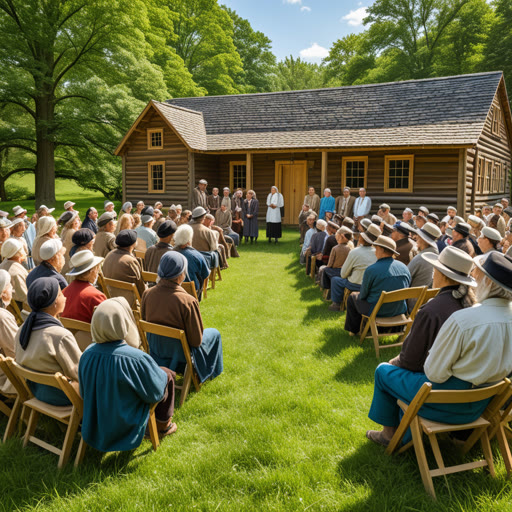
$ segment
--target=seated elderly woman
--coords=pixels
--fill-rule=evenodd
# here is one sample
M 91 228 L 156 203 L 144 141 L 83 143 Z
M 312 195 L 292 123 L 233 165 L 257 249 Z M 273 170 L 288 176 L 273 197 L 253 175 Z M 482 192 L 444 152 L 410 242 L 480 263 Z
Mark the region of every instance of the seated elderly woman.
M 143 319 L 149 322 L 184 330 L 189 344 L 197 373 L 201 382 L 219 375 L 223 370 L 223 360 L 221 336 L 218 330 L 210 328 L 204 330 L 198 301 L 184 290 L 181 285 L 185 278 L 187 271 L 187 260 L 180 252 L 172 251 L 163 255 L 158 271 L 159 281 L 156 286 L 146 291 L 142 298 L 141 315 Z M 159 365 L 181 372 L 186 362 L 180 341 L 150 334 L 148 340 L 151 355 Z
M 42 260 L 39 253 L 41 246 L 47 241 L 56 238 L 57 229 L 57 225 L 56 221 L 53 217 L 47 216 L 43 216 L 37 221 L 36 230 L 36 236 L 32 248 L 32 258 L 35 265 L 39 265 Z
M 21 308 L 24 302 L 26 302 L 27 290 L 26 280 L 28 275 L 28 271 L 23 265 L 27 257 L 23 244 L 18 240 L 12 238 L 7 240 L 2 244 L 1 251 L 1 255 L 4 259 L 0 265 L 0 269 L 6 270 L 10 274 L 13 287 L 13 296 L 21 310 Z
M 62 292 L 56 279 L 51 277 L 43 277 L 34 281 L 28 289 L 27 300 L 32 311 L 19 330 L 16 336 L 16 352 L 15 359 L 17 363 L 29 369 L 40 372 L 53 374 L 59 372 L 69 378 L 78 391 L 78 363 L 82 353 L 72 333 L 63 327 L 58 317 L 64 310 L 66 299 Z M 63 392 L 54 388 L 38 384 L 30 384 L 33 394 L 40 400 L 55 405 L 70 405 L 69 401 Z
M 69 251 L 70 258 L 77 252 L 84 250 L 94 251 L 93 249 L 95 238 L 95 233 L 91 230 L 87 228 L 81 228 L 76 231 L 72 236 L 71 240 L 73 244 Z
M 5 308 L 10 304 L 12 297 L 12 288 L 10 276 L 8 272 L 4 270 L 0 270 L 0 351 L 4 356 L 14 358 L 15 354 L 15 338 L 18 328 L 15 317 Z M 12 394 L 15 393 L 15 389 L 0 369 L 0 395 Z
M 70 251 L 74 244 L 73 243 L 72 239 L 75 233 L 79 230 L 81 226 L 81 222 L 77 211 L 65 211 L 62 216 L 60 220 L 64 227 L 61 233 L 61 240 L 65 249 L 66 249 L 65 256 L 65 264 L 62 270 L 62 273 L 65 274 L 70 270 L 69 262 L 71 257 L 70 255 Z
M 41 277 L 52 277 L 56 278 L 61 289 L 67 287 L 68 283 L 64 277 L 60 273 L 64 265 L 65 261 L 64 255 L 65 249 L 59 239 L 52 239 L 46 241 L 40 248 L 41 263 L 34 268 L 28 275 L 26 279 L 27 289 L 37 279 Z
M 183 255 L 187 260 L 187 272 L 185 280 L 187 282 L 193 281 L 195 285 L 199 300 L 201 300 L 202 292 L 204 281 L 210 274 L 210 270 L 205 258 L 201 253 L 192 247 L 193 231 L 189 225 L 179 226 L 174 236 L 175 243 L 174 250 Z
M 63 311 L 61 317 L 73 319 L 88 323 L 90 323 L 95 308 L 108 298 L 94 286 L 97 280 L 101 262 L 103 258 L 97 257 L 89 250 L 84 250 L 74 254 L 70 261 L 72 268 L 70 272 L 66 274 L 69 278 L 74 278 L 70 285 L 64 289 L 63 293 L 66 298 L 66 303 Z M 92 339 L 89 333 L 80 331 L 76 333 L 75 337 L 79 346 L 82 351 L 91 343 Z
M 431 382 L 434 389 L 469 389 L 498 381 L 509 375 L 512 371 L 512 259 L 498 252 L 491 252 L 483 263 L 475 262 L 477 268 L 473 272 L 477 285 L 476 293 L 478 305 L 456 311 L 444 322 L 435 339 L 424 365 L 424 372 L 412 371 L 385 363 L 379 365 L 376 369 L 374 395 L 368 417 L 385 428 L 381 431 L 368 431 L 366 435 L 371 440 L 383 445 L 388 444 L 400 422 L 400 410 L 396 399 L 409 403 L 425 382 Z M 488 400 L 469 404 L 425 404 L 418 413 L 424 418 L 434 421 L 458 424 L 471 422 L 477 419 L 488 404 Z M 432 254 L 432 261 L 436 269 L 445 271 L 446 264 L 439 263 Z
M 166 368 L 159 368 L 152 358 L 141 350 L 132 347 L 125 341 L 131 328 L 131 320 L 126 314 L 126 309 L 117 298 L 107 300 L 98 306 L 93 315 L 91 328 L 93 343 L 83 353 L 79 365 L 80 394 L 84 402 L 84 408 L 81 433 L 85 442 L 97 450 L 105 452 L 131 450 L 139 446 L 143 439 L 149 416 L 150 405 L 156 403 L 155 415 L 160 436 L 172 434 L 177 430 L 176 424 L 172 422 L 174 407 L 174 373 Z

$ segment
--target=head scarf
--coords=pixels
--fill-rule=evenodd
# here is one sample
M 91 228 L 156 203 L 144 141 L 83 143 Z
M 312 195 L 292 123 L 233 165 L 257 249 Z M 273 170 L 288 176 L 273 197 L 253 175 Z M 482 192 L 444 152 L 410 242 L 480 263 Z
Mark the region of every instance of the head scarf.
M 52 229 L 52 228 L 56 226 L 56 222 L 54 218 L 49 216 L 42 216 L 37 222 L 37 236 L 43 236 L 49 233 Z
M 133 208 L 133 206 L 131 202 L 125 202 L 122 206 L 122 211 L 126 213 L 127 209 L 129 208 Z
M 97 306 L 93 314 L 91 322 L 91 331 L 93 343 L 105 343 L 117 341 L 124 341 L 129 333 L 132 320 L 128 314 L 128 304 L 125 298 L 126 304 L 116 299 L 108 299 Z
M 86 245 L 95 238 L 95 233 L 91 229 L 87 228 L 81 228 L 74 233 L 72 237 L 72 242 L 74 245 L 69 252 L 69 256 L 71 257 L 76 253 L 77 249 Z
M 42 311 L 55 303 L 60 289 L 58 280 L 49 276 L 36 279 L 30 286 L 27 295 L 27 301 L 32 311 L 21 327 L 19 340 L 21 347 L 25 350 L 28 345 L 33 330 L 39 330 L 53 325 L 62 326 L 59 320 Z
M 4 269 L 0 269 L 0 295 L 1 295 L 7 286 L 7 284 L 11 282 L 10 274 L 5 270 Z
M 173 279 L 179 276 L 184 272 L 186 273 L 188 267 L 187 260 L 180 252 L 170 251 L 163 254 L 158 269 L 158 276 L 162 279 Z

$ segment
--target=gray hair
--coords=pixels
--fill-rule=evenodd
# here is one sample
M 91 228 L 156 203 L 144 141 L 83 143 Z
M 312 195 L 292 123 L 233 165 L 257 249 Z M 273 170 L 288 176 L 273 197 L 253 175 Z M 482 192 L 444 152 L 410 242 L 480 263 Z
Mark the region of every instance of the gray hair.
M 184 246 L 192 242 L 193 238 L 193 230 L 191 226 L 187 224 L 183 224 L 179 226 L 174 235 L 174 242 L 176 247 Z
M 481 272 L 482 276 L 481 278 L 477 278 L 478 286 L 476 290 L 476 294 L 477 302 L 480 303 L 487 299 L 494 298 L 500 298 L 505 299 L 512 302 L 512 292 L 506 290 L 501 286 L 494 282 Z
M 215 220 L 215 218 L 211 213 L 210 215 L 209 213 L 205 215 L 205 218 L 211 220 Z

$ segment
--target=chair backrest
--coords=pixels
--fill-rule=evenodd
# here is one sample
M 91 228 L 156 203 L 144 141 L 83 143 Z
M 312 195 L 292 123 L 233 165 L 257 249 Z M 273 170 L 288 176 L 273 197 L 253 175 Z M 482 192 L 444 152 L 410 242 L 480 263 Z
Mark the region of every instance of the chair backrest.
M 18 325 L 19 327 L 23 322 L 23 318 L 21 314 L 21 312 L 14 298 L 12 298 L 10 303 L 7 309 L 13 314 L 15 318 Z
M 104 294 L 107 298 L 111 298 L 110 292 L 109 291 L 105 283 L 105 278 L 102 271 L 100 270 L 98 274 L 98 284 L 102 290 Z
M 419 307 L 418 303 L 422 297 L 427 288 L 426 285 L 422 287 L 417 287 L 407 288 L 386 292 L 387 291 L 382 291 L 378 302 L 373 310 L 371 317 L 376 318 L 380 308 L 384 304 L 411 299 L 417 299 L 417 302 L 411 313 L 410 317 L 413 319 Z
M 140 324 L 141 320 L 141 318 L 140 311 L 136 310 L 132 310 L 133 313 L 141 341 L 141 349 L 145 352 L 149 354 L 149 347 L 147 339 L 145 333 L 142 329 Z
M 136 304 L 139 305 L 141 304 L 141 298 L 137 287 L 135 283 L 132 283 L 103 277 L 103 281 L 106 286 L 109 290 L 111 298 L 117 296 L 113 290 L 118 289 L 130 291 L 134 294 Z
M 140 238 L 137 238 L 135 249 L 138 251 L 140 251 L 145 252 L 147 249 L 146 241 Z
M 135 257 L 139 258 L 143 260 L 145 259 L 145 255 L 146 253 L 145 249 L 144 251 L 136 249 L 135 248 L 133 252 L 135 256 Z
M 74 319 L 63 317 L 58 317 L 64 327 L 72 332 L 73 334 L 78 331 L 81 331 L 91 333 L 91 324 L 86 322 L 81 321 Z
M 142 277 L 145 282 L 149 282 L 156 283 L 156 282 L 158 275 L 157 273 L 142 271 Z
M 429 288 L 427 288 L 421 300 L 422 301 L 418 300 L 417 303 L 416 311 L 429 301 L 431 299 L 437 296 L 440 290 L 439 288 L 427 289 Z
M 183 282 L 181 285 L 185 290 L 186 291 L 195 298 L 198 299 L 198 297 L 194 281 L 189 281 L 191 282 Z
M 17 393 L 22 401 L 28 399 L 28 394 L 26 389 L 22 382 L 18 377 L 13 371 L 12 366 L 13 359 L 9 357 L 5 357 L 4 355 L 0 353 L 0 368 L 14 387 Z

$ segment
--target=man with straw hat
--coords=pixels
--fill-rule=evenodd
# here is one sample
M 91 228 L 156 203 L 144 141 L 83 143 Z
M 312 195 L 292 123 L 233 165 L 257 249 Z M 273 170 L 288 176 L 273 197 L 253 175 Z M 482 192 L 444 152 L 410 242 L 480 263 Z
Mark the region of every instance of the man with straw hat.
M 413 227 L 407 222 L 399 221 L 393 226 L 394 230 L 390 237 L 396 242 L 396 250 L 398 253 L 397 260 L 400 261 L 406 265 L 408 265 L 416 248 L 410 237 L 415 232 Z
M 371 314 L 380 297 L 382 291 L 392 291 L 410 287 L 411 276 L 409 271 L 405 265 L 399 261 L 394 259 L 392 255 L 398 255 L 395 242 L 391 238 L 380 235 L 372 244 L 375 248 L 376 263 L 368 267 L 364 273 L 360 291 L 351 294 L 348 299 L 345 326 L 350 335 L 354 335 L 359 332 L 362 316 Z M 404 300 L 383 305 L 379 312 L 380 317 L 391 317 L 406 313 L 408 308 Z

